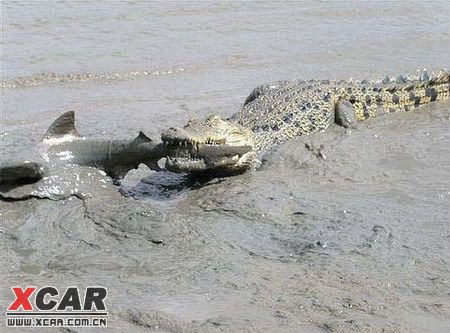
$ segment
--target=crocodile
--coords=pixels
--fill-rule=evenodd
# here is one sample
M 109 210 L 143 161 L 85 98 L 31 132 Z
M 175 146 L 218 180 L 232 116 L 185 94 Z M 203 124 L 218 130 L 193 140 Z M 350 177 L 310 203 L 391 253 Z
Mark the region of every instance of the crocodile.
M 276 145 L 292 138 L 318 131 L 322 131 L 334 124 L 347 128 L 357 128 L 357 123 L 386 114 L 400 112 L 408 112 L 417 107 L 426 103 L 449 99 L 450 73 L 442 70 L 436 75 L 423 71 L 415 75 L 408 76 L 402 75 L 375 80 L 311 80 L 281 81 L 256 87 L 246 99 L 240 111 L 225 119 L 213 114 L 202 121 L 191 118 L 184 127 L 172 127 L 162 132 L 161 139 L 167 147 L 184 147 L 176 153 L 166 158 L 165 168 L 173 172 L 238 174 L 257 166 L 263 154 Z M 230 147 L 242 147 L 242 152 L 232 155 Z

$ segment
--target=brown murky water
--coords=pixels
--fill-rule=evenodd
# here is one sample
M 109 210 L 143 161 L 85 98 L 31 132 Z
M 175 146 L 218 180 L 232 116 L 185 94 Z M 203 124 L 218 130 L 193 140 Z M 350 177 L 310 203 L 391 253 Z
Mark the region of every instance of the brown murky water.
M 449 328 L 448 284 L 450 136 L 449 103 L 438 103 L 412 113 L 394 115 L 366 123 L 351 132 L 340 128 L 291 141 L 271 152 L 261 170 L 196 186 L 195 181 L 165 174 L 157 174 L 143 168 L 129 174 L 121 189 L 90 168 L 77 168 L 89 199 L 1 201 L 2 288 L 1 309 L 9 305 L 11 285 L 108 286 L 109 331 L 207 332 L 330 332 L 442 332 Z M 410 2 L 254 3 L 61 3 L 3 2 L 2 160 L 29 157 L 51 121 L 65 110 L 77 110 L 79 131 L 89 137 L 134 137 L 140 128 L 156 139 L 163 127 L 182 124 L 190 115 L 203 116 L 212 113 L 227 115 L 236 112 L 253 86 L 283 78 L 334 78 L 379 76 L 449 65 L 449 5 L 443 2 L 427 3 Z M 306 146 L 321 147 L 325 158 L 317 158 Z

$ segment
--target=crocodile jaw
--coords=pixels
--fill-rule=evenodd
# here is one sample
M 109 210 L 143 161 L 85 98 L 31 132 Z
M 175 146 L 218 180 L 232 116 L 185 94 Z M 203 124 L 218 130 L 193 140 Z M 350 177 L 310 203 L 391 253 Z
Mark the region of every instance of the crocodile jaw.
M 166 158 L 165 167 L 169 171 L 181 173 L 181 172 L 196 173 L 207 171 L 216 171 L 219 173 L 227 173 L 232 174 L 241 173 L 249 169 L 253 164 L 256 159 L 256 154 L 253 150 L 253 147 L 248 145 L 239 145 L 235 146 L 226 144 L 215 144 L 197 143 L 193 144 L 185 140 L 181 141 L 169 141 L 165 140 L 164 142 L 171 154 Z
M 166 169 L 176 172 L 198 172 L 209 171 L 234 174 L 243 172 L 249 169 L 256 159 L 256 154 L 254 151 L 253 136 L 251 131 L 247 129 L 215 116 L 211 116 L 201 123 L 191 119 L 184 128 L 171 128 L 163 132 L 161 136 L 162 140 L 171 152 L 171 156 L 166 159 Z
M 191 173 L 198 173 L 211 171 L 224 174 L 237 174 L 245 172 L 253 165 L 256 160 L 256 154 L 252 151 L 251 151 L 242 155 L 237 154 L 231 157 L 224 157 L 206 162 L 203 158 L 195 157 L 172 157 L 168 156 L 166 159 L 165 168 L 170 171 L 180 173 L 184 172 Z

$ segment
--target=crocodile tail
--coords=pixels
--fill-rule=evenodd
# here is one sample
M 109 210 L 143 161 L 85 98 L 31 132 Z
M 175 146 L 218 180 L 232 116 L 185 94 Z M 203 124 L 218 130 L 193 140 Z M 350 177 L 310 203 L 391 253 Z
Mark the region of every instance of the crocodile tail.
M 407 111 L 424 104 L 435 101 L 446 100 L 450 97 L 450 72 L 441 72 L 436 76 L 431 78 L 427 75 L 422 75 L 422 78 L 412 79 L 406 79 L 405 77 L 392 84 L 386 83 L 372 84 L 368 85 L 360 83 L 356 84 L 345 91 L 343 95 L 343 99 L 348 99 L 354 108 L 356 121 L 361 121 L 384 114 Z

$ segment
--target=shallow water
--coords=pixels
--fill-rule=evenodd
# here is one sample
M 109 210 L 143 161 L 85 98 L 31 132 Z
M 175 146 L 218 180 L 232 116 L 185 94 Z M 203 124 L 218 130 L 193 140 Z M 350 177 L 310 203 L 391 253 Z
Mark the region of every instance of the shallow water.
M 187 332 L 196 331 L 299 332 L 355 331 L 430 332 L 444 331 L 450 323 L 445 294 L 448 289 L 448 237 L 449 205 L 448 158 L 450 154 L 448 103 L 440 103 L 413 114 L 395 115 L 364 124 L 356 132 L 337 129 L 289 142 L 272 152 L 261 171 L 222 180 L 214 180 L 201 187 L 189 181 L 181 182 L 169 174 L 158 175 L 144 168 L 130 174 L 121 189 L 86 177 L 85 190 L 92 196 L 84 200 L 74 197 L 59 201 L 35 200 L 2 203 L 3 292 L 19 281 L 35 284 L 80 285 L 99 284 L 109 287 L 110 328 L 115 330 Z M 229 115 L 238 110 L 253 86 L 281 79 L 371 77 L 449 65 L 449 4 L 442 2 L 297 2 L 275 3 L 239 2 L 223 3 L 65 2 L 2 2 L 3 55 L 2 104 L 2 160 L 30 158 L 50 123 L 65 110 L 76 110 L 78 132 L 90 137 L 134 137 L 141 129 L 155 139 L 166 126 L 183 124 L 192 114 L 201 117 L 211 113 Z M 324 143 L 326 160 L 318 159 L 304 147 L 305 141 L 317 147 Z
M 320 3 L 225 3 L 197 2 L 169 3 L 117 2 L 112 3 L 82 2 L 58 3 L 8 2 L 3 3 L 3 86 L 3 130 L 6 153 L 15 152 L 32 140 L 38 140 L 50 122 L 64 110 L 77 110 L 81 132 L 90 136 L 130 136 L 140 128 L 157 137 L 161 129 L 174 124 L 182 124 L 191 115 L 204 116 L 211 113 L 227 115 L 237 111 L 247 95 L 254 86 L 280 79 L 369 77 L 443 66 L 449 64 L 448 39 L 448 4 L 442 2 L 430 3 L 342 2 Z M 30 128 L 34 130 L 26 136 L 16 134 Z M 56 78 L 38 76 L 55 72 Z M 17 145 L 10 147 L 8 143 L 17 141 Z

